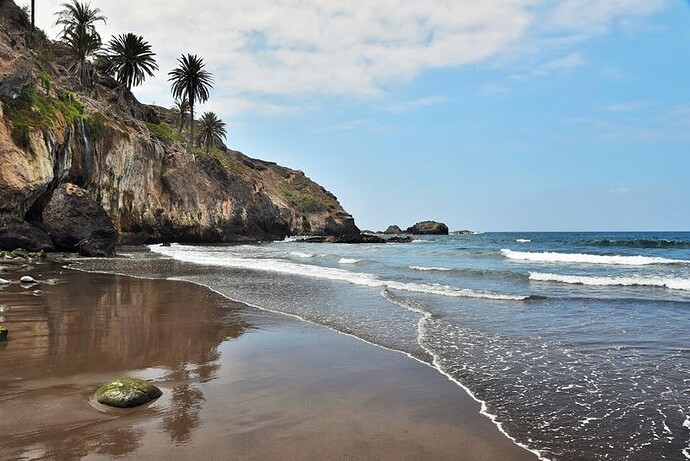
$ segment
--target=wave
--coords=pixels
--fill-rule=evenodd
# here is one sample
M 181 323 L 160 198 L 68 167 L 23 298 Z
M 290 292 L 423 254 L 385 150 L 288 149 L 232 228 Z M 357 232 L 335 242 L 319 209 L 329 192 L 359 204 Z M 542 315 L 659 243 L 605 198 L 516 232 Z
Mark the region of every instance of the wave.
M 347 258 L 342 258 L 337 262 L 340 264 L 355 264 L 361 261 L 361 259 Z
M 438 267 L 434 267 L 414 266 L 409 266 L 410 269 L 421 271 L 451 271 L 454 269 L 448 268 Z
M 609 255 L 602 255 L 571 253 L 543 252 L 522 252 L 505 249 L 500 249 L 501 254 L 508 259 L 538 262 L 561 263 L 574 263 L 595 264 L 618 265 L 638 266 L 660 264 L 690 264 L 689 260 L 680 260 L 657 257 L 635 256 Z
M 310 253 L 306 253 L 297 251 L 292 251 L 291 250 L 290 255 L 293 256 L 300 258 L 310 258 L 314 257 L 314 255 Z
M 342 269 L 292 262 L 280 259 L 267 259 L 237 257 L 227 253 L 211 253 L 197 247 L 190 247 L 173 243 L 170 247 L 163 247 L 155 245 L 149 245 L 151 251 L 177 260 L 196 264 L 230 268 L 255 270 L 347 282 L 355 285 L 386 288 L 410 292 L 431 294 L 449 297 L 523 301 L 530 297 L 526 296 L 479 291 L 438 284 L 425 284 L 383 280 L 372 274 L 350 271 Z
M 690 241 L 684 240 L 658 239 L 623 239 L 619 240 L 613 239 L 601 239 L 597 240 L 585 242 L 589 245 L 604 247 L 614 247 L 637 248 L 690 248 Z
M 591 286 L 638 286 L 657 287 L 678 290 L 690 291 L 690 279 L 685 279 L 669 277 L 645 277 L 639 276 L 617 277 L 604 277 L 584 276 L 531 272 L 529 279 L 535 281 L 542 281 L 584 285 Z
M 520 243 L 531 243 L 532 240 L 530 239 L 525 239 L 519 238 L 515 240 L 515 242 Z

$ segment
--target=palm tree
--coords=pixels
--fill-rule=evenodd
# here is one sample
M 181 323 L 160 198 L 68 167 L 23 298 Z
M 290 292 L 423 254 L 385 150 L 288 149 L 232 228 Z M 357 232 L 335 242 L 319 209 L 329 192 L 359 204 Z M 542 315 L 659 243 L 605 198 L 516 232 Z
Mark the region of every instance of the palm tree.
M 173 106 L 172 105 L 171 110 L 177 114 L 177 121 L 178 131 L 180 134 L 185 124 L 189 119 L 190 111 L 189 102 L 185 99 L 176 99 Z
M 179 67 L 176 68 L 169 72 L 173 97 L 187 99 L 189 104 L 191 120 L 194 120 L 194 106 L 197 101 L 204 102 L 209 99 L 209 92 L 213 85 L 213 78 L 211 74 L 204 70 L 205 65 L 202 58 L 195 55 L 187 54 L 178 59 Z M 188 150 L 191 152 L 194 135 L 195 123 L 190 123 L 191 127 L 188 143 Z
M 69 68 L 79 79 L 83 86 L 91 87 L 93 70 L 89 60 L 101 47 L 101 38 L 95 27 L 96 23 L 100 21 L 105 23 L 106 19 L 98 8 L 91 8 L 90 3 L 81 3 L 77 0 L 72 0 L 72 3 L 62 3 L 63 10 L 57 12 L 58 18 L 55 25 L 62 25 L 61 39 L 67 47 L 68 55 L 72 61 Z
M 217 116 L 214 112 L 207 112 L 202 115 L 201 119 L 197 122 L 199 127 L 199 132 L 197 136 L 197 143 L 205 145 L 207 154 L 208 153 L 212 145 L 222 143 L 222 140 L 226 138 L 227 134 L 226 129 L 226 124 L 221 120 Z
M 154 58 L 156 54 L 151 51 L 151 45 L 140 36 L 131 33 L 127 33 L 111 39 L 108 45 L 107 59 L 108 59 L 108 70 L 120 84 L 126 86 L 129 91 L 134 86 L 138 86 L 145 80 L 146 76 L 153 76 L 155 70 L 158 70 L 158 66 Z

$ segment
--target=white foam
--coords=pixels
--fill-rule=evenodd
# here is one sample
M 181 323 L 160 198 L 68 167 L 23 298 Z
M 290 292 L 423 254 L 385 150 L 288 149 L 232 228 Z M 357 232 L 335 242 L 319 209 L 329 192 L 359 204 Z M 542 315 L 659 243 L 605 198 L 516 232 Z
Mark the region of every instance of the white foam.
M 371 274 L 359 272 L 354 272 L 342 269 L 292 262 L 284 260 L 267 258 L 247 258 L 237 257 L 230 254 L 206 251 L 202 248 L 174 244 L 168 247 L 149 245 L 151 251 L 185 262 L 197 264 L 231 268 L 255 270 L 348 282 L 356 285 L 374 287 L 388 287 L 393 289 L 411 292 L 433 294 L 449 297 L 462 297 L 501 300 L 525 300 L 526 296 L 509 295 L 499 293 L 483 292 L 437 284 L 421 284 L 382 280 Z
M 516 239 L 515 242 L 520 243 L 531 243 L 532 240 L 530 239 L 526 239 L 518 238 L 520 239 Z
M 452 271 L 452 269 L 448 268 L 438 267 L 434 267 L 414 266 L 409 266 L 410 269 L 421 271 Z
M 296 251 L 292 251 L 291 250 L 290 255 L 293 256 L 300 258 L 311 258 L 314 256 L 313 254 Z
M 602 255 L 571 253 L 543 252 L 522 252 L 506 249 L 501 249 L 501 254 L 508 259 L 539 262 L 560 263 L 573 263 L 596 264 L 637 266 L 659 264 L 690 264 L 689 260 L 679 260 L 657 257 L 635 256 L 609 255 Z
M 619 277 L 602 277 L 584 276 L 531 272 L 529 279 L 535 281 L 543 281 L 592 286 L 644 286 L 666 288 L 670 289 L 690 291 L 690 279 L 675 278 L 669 277 L 643 277 L 639 276 Z
M 346 258 L 342 258 L 337 262 L 340 264 L 355 264 L 361 261 L 361 259 Z

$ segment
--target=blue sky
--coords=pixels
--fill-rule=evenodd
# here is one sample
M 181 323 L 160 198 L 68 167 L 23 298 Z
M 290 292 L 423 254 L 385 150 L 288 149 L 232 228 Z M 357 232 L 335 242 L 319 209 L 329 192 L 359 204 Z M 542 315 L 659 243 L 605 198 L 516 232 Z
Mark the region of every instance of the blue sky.
M 102 35 L 134 31 L 147 37 L 160 57 L 161 73 L 135 91 L 142 102 L 171 105 L 166 75 L 182 51 L 204 55 L 217 81 L 210 100 L 200 110 L 214 110 L 228 123 L 229 147 L 300 170 L 335 193 L 362 229 L 381 229 L 392 223 L 404 227 L 425 219 L 442 220 L 453 229 L 498 230 L 690 230 L 690 5 L 680 0 L 514 0 L 433 2 L 422 0 L 375 0 L 348 6 L 331 0 L 306 0 L 288 3 L 277 0 L 203 1 L 191 16 L 184 0 L 153 0 L 141 7 L 131 0 L 92 1 L 109 19 Z M 49 30 L 56 7 L 38 13 L 39 25 Z

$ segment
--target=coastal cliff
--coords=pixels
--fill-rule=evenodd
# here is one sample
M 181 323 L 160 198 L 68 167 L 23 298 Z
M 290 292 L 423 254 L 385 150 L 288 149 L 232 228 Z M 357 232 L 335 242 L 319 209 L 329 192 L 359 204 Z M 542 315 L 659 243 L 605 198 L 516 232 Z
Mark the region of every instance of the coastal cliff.
M 30 26 L 26 22 L 26 16 L 11 0 L 0 0 L 0 227 L 29 225 L 44 232 L 50 229 L 44 211 L 54 192 L 66 183 L 79 188 L 108 214 L 122 243 L 139 243 L 159 241 L 222 242 L 281 239 L 288 235 L 346 235 L 359 233 L 353 219 L 341 206 L 335 196 L 306 177 L 304 173 L 250 157 L 221 145 L 210 150 L 194 149 L 191 153 L 185 148 L 183 135 L 176 126 L 175 114 L 165 108 L 140 104 L 130 92 L 105 77 L 98 78 L 93 91 L 80 92 L 78 83 L 69 75 L 60 57 L 60 46 L 38 33 L 31 48 Z

